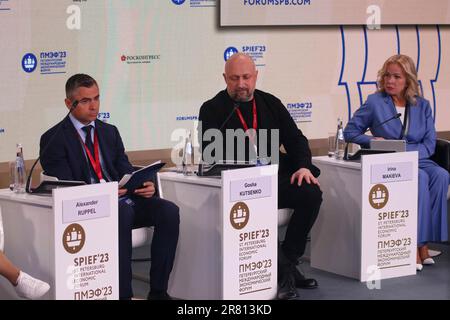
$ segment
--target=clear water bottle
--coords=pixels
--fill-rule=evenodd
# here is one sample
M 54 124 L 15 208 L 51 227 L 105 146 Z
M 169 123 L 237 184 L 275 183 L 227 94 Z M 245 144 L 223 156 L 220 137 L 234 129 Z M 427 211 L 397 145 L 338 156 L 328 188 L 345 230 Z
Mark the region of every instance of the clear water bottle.
M 338 118 L 337 123 L 336 141 L 335 158 L 339 160 L 342 160 L 344 155 L 345 145 L 345 141 L 343 131 L 342 119 Z
M 182 165 L 182 171 L 184 175 L 189 175 L 193 174 L 194 162 L 194 152 L 192 142 L 191 134 L 190 130 L 188 136 L 185 140 L 185 143 L 183 152 Z
M 15 169 L 14 176 L 14 186 L 13 191 L 17 193 L 24 193 L 25 191 L 26 179 L 26 173 L 24 160 L 23 155 L 23 149 L 21 144 L 17 144 L 16 151 Z

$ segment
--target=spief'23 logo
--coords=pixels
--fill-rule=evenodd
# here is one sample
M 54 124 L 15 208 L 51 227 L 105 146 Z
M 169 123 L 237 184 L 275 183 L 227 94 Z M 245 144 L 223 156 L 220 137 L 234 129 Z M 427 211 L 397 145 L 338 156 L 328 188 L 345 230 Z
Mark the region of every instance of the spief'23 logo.
M 36 68 L 38 63 L 37 58 L 33 53 L 26 53 L 23 57 L 21 62 L 23 70 L 28 73 L 32 73 Z
M 378 184 L 374 186 L 370 189 L 369 196 L 369 202 L 371 206 L 375 209 L 382 209 L 388 203 L 389 197 L 389 192 L 386 186 L 382 184 Z
M 234 54 L 239 52 L 237 48 L 231 46 L 227 48 L 226 48 L 224 52 L 224 60 L 226 61 Z
M 230 222 L 233 228 L 237 229 L 238 230 L 243 229 L 247 224 L 249 220 L 250 216 L 250 211 L 248 206 L 243 202 L 239 202 L 234 205 L 233 206 L 230 211 Z

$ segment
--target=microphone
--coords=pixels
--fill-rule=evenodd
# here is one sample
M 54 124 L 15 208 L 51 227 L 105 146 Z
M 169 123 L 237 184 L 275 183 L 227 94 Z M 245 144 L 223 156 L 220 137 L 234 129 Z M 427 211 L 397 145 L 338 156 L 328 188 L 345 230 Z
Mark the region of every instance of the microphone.
M 236 101 L 232 101 L 234 102 L 234 106 L 232 110 L 228 116 L 225 120 L 221 125 L 219 128 L 219 131 L 221 131 L 227 122 L 228 122 L 231 117 L 236 111 L 236 110 L 240 108 L 240 103 Z
M 219 129 L 219 131 L 221 131 L 227 123 L 232 116 L 236 111 L 236 110 L 240 108 L 240 104 L 238 101 L 234 101 L 233 99 L 234 106 L 232 110 L 227 117 L 220 126 Z M 197 174 L 199 176 L 203 176 L 203 160 L 201 160 L 199 164 L 199 166 Z
M 346 146 L 345 148 L 343 160 L 349 160 L 348 150 L 349 144 L 353 142 L 354 139 L 362 135 L 363 135 L 371 129 L 375 129 L 379 127 L 392 120 L 400 118 L 402 114 L 400 113 L 398 113 L 393 116 L 370 128 L 368 128 L 363 132 L 353 136 L 346 142 Z
M 58 126 L 52 137 L 50 139 L 45 147 L 43 148 L 38 157 L 33 164 L 30 170 L 29 174 L 27 178 L 26 187 L 25 189 L 27 193 L 33 193 L 34 189 L 31 188 L 31 186 L 32 174 L 35 167 L 40 159 L 42 154 L 44 154 L 55 138 L 59 132 L 62 126 L 62 121 Z M 69 110 L 69 111 L 63 119 L 63 120 L 67 118 L 72 111 L 78 106 L 79 102 L 78 100 L 74 100 L 72 104 Z
M 79 102 L 80 101 L 76 100 L 72 103 L 70 110 L 69 108 L 69 112 L 66 116 L 66 117 L 78 106 Z

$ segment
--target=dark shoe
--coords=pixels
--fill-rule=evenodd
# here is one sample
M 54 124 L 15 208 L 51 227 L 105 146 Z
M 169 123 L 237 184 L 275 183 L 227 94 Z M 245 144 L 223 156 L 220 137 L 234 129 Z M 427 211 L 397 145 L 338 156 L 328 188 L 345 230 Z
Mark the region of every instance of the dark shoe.
M 296 264 L 296 259 L 289 257 L 285 254 L 283 249 L 278 250 L 278 287 L 277 298 L 281 300 L 290 300 L 295 299 L 299 297 L 295 286 L 294 272 Z
M 298 298 L 299 296 L 296 289 L 295 284 L 294 276 L 292 271 L 287 271 L 289 272 L 283 272 L 283 273 L 279 275 L 278 284 L 278 289 L 277 298 L 280 300 L 290 300 Z
M 295 286 L 298 288 L 309 289 L 313 289 L 318 287 L 318 282 L 314 279 L 310 278 L 308 279 L 296 268 L 295 267 L 294 274 Z
M 172 300 L 172 297 L 165 292 L 150 292 L 147 297 L 147 300 Z

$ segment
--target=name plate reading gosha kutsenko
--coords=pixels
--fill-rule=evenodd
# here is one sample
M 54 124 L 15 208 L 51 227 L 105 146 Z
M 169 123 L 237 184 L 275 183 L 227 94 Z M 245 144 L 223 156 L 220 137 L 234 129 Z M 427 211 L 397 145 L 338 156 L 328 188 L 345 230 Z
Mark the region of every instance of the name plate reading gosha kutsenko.
M 233 202 L 252 199 L 262 198 L 271 196 L 271 176 L 264 176 L 262 177 L 231 181 L 230 186 L 230 201 Z

